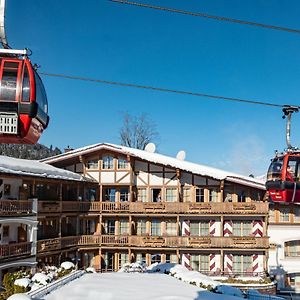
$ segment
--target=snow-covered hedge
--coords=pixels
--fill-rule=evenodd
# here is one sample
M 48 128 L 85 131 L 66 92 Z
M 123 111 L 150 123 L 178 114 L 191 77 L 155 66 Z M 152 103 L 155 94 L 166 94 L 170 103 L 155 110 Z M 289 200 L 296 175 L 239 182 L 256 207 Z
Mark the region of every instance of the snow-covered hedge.
M 183 266 L 178 264 L 166 263 L 156 263 L 151 265 L 147 268 L 148 272 L 158 272 L 168 274 L 178 279 L 188 283 L 193 284 L 199 287 L 210 290 L 217 287 L 217 286 L 221 284 L 217 281 L 213 280 L 209 277 L 198 272 L 189 270 Z
M 122 267 L 118 272 L 133 273 L 142 273 L 146 271 L 146 269 L 145 265 L 137 262 L 133 263 L 125 263 Z

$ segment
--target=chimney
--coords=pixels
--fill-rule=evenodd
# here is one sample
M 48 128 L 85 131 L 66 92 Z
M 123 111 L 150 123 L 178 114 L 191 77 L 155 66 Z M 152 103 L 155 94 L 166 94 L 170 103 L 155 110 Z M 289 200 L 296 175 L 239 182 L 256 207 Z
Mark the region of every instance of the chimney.
M 64 149 L 64 153 L 67 153 L 75 149 L 71 148 L 70 147 L 68 144 L 67 148 Z

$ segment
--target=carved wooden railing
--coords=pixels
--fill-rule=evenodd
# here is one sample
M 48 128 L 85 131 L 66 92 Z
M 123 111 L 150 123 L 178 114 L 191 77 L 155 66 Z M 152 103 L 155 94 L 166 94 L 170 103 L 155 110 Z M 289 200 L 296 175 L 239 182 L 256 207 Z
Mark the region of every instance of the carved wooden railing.
M 209 202 L 200 203 L 194 202 L 160 202 L 156 203 L 152 202 L 101 202 L 101 209 L 102 213 L 116 213 L 114 212 L 123 213 L 138 213 L 173 214 L 268 214 L 268 203 L 264 202 L 245 202 L 241 203 L 223 202 L 217 202 L 213 203 Z
M 30 242 L 24 242 L 22 243 L 17 243 L 4 245 L 0 245 L 0 260 L 6 258 L 8 258 L 18 256 L 30 255 L 31 253 L 31 249 L 32 243 Z
M 33 213 L 32 208 L 33 210 L 33 201 L 31 200 L 0 200 L 0 216 L 3 215 L 7 216 L 8 215 L 18 215 L 31 214 Z
M 38 212 L 40 213 L 61 212 L 96 212 L 100 213 L 100 210 L 101 206 L 99 201 L 92 202 L 78 201 L 38 201 Z

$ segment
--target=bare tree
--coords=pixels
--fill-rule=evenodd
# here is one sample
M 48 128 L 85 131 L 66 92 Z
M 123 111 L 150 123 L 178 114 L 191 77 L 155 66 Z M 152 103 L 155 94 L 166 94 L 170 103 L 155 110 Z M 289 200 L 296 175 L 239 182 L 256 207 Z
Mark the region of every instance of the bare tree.
M 156 130 L 156 124 L 148 118 L 147 114 L 143 113 L 138 116 L 133 116 L 126 112 L 123 117 L 123 125 L 120 130 L 119 135 L 120 133 L 120 141 L 121 145 L 133 148 L 144 149 L 147 144 L 154 141 L 158 138 L 158 134 Z

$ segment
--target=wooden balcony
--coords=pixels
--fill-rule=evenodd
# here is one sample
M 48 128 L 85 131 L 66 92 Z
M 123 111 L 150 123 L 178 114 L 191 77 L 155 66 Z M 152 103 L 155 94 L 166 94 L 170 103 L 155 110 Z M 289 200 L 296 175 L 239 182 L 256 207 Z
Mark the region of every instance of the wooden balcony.
M 4 245 L 0 245 L 0 260 L 2 259 L 15 257 L 20 256 L 30 256 L 31 254 L 31 249 L 32 243 L 30 242 L 24 242 L 22 243 L 17 243 Z
M 0 216 L 8 216 L 21 215 L 25 215 L 32 214 L 33 212 L 33 200 L 0 200 Z
M 85 212 L 86 213 L 91 212 L 100 213 L 100 209 L 101 207 L 100 202 L 93 202 L 73 201 L 38 201 L 38 213 L 50 213 L 55 212 L 53 213 L 66 212 L 77 212 L 81 213 Z
M 231 202 L 213 203 L 203 202 L 205 203 L 187 202 L 160 202 L 156 203 L 150 202 L 101 202 L 101 209 L 102 213 L 120 213 L 143 214 L 183 214 L 187 215 L 200 214 L 239 214 L 268 215 L 268 202 L 251 202 L 235 203 Z

